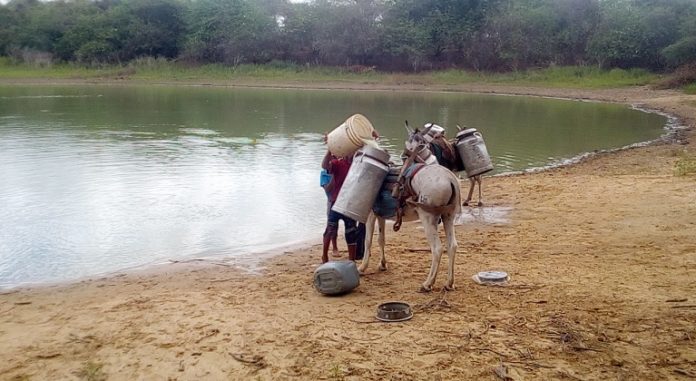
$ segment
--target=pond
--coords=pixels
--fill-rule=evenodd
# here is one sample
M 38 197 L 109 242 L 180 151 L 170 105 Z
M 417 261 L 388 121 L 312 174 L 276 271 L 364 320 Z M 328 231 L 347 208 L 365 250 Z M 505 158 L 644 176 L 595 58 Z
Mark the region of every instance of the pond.
M 299 90 L 148 86 L 94 86 L 0 86 L 0 288 L 23 284 L 72 280 L 144 265 L 191 258 L 247 256 L 307 240 L 319 241 L 325 222 L 325 196 L 318 184 L 321 159 L 324 153 L 323 136 L 355 112 L 366 115 L 383 137 L 381 143 L 397 159 L 405 138 L 404 119 L 415 127 L 431 121 L 447 128 L 448 137 L 456 134 L 456 124 L 481 130 L 498 174 L 553 164 L 589 151 L 619 147 L 656 138 L 664 133 L 665 117 L 619 105 L 536 98 L 428 92 Z

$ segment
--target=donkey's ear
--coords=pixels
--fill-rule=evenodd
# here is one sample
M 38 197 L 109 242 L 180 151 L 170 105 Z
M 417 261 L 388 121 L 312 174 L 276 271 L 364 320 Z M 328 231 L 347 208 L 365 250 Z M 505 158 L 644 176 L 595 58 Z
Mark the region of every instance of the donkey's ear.
M 412 134 L 413 132 L 413 131 L 410 127 L 408 123 L 408 120 L 405 120 L 405 127 L 407 131 L 408 134 Z

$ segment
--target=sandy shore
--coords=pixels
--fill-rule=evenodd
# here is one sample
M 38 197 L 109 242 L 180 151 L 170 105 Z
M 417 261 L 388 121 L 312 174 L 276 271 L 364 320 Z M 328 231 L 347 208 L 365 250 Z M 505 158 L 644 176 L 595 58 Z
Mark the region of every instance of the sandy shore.
M 504 367 L 509 379 L 624 380 L 692 379 L 696 377 L 696 176 L 674 176 L 674 166 L 683 151 L 696 155 L 692 129 L 670 141 L 624 151 L 598 155 L 571 166 L 538 173 L 484 179 L 484 208 L 464 208 L 474 219 L 456 228 L 459 245 L 454 292 L 443 292 L 444 272 L 442 268 L 433 293 L 416 293 L 431 263 L 425 238 L 417 223 L 405 224 L 400 233 L 387 232 L 388 272 L 379 272 L 375 260 L 356 291 L 341 297 L 322 297 L 310 283 L 321 254 L 317 245 L 264 261 L 262 275 L 251 275 L 226 264 L 176 263 L 152 273 L 131 273 L 67 285 L 17 290 L 0 296 L 0 380 L 86 379 L 90 380 L 315 379 L 356 380 L 495 380 Z M 678 116 L 682 123 L 693 128 L 696 120 L 696 97 L 644 88 L 599 91 L 467 85 L 443 90 L 531 95 L 598 100 L 642 105 Z M 400 299 L 414 306 L 415 318 L 403 323 L 377 323 L 373 316 L 378 303 Z M 507 287 L 480 286 L 471 281 L 471 275 L 486 269 L 503 269 L 512 275 Z M 475 216 L 487 211 L 509 210 L 506 223 Z

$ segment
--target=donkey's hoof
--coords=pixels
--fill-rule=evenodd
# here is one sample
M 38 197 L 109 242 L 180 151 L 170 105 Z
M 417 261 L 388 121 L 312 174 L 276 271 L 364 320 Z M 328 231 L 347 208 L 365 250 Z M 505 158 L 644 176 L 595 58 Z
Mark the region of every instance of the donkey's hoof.
M 361 266 L 359 268 L 358 266 L 358 271 L 360 275 L 365 275 L 366 269 Z
M 479 201 L 477 205 L 480 207 L 484 206 L 483 205 L 483 202 Z
M 428 287 L 422 286 L 421 287 L 418 292 L 421 293 L 430 293 L 432 291 L 432 287 Z
M 469 206 L 469 202 L 467 201 L 466 201 L 461 205 L 464 206 Z
M 382 264 L 384 265 L 380 265 L 379 268 L 380 271 L 387 271 L 388 268 L 387 268 L 386 264 Z
M 450 291 L 455 291 L 455 289 L 454 285 L 445 285 L 444 288 L 444 290 L 449 292 Z

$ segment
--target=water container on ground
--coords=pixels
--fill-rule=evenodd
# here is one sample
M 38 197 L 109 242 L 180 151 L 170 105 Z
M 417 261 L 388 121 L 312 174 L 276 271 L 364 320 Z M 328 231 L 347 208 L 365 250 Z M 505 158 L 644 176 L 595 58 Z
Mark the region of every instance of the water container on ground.
M 356 288 L 359 284 L 359 274 L 355 262 L 351 261 L 332 261 L 323 264 L 316 269 L 314 273 L 314 287 L 321 293 L 327 295 L 334 295 L 346 293 Z

